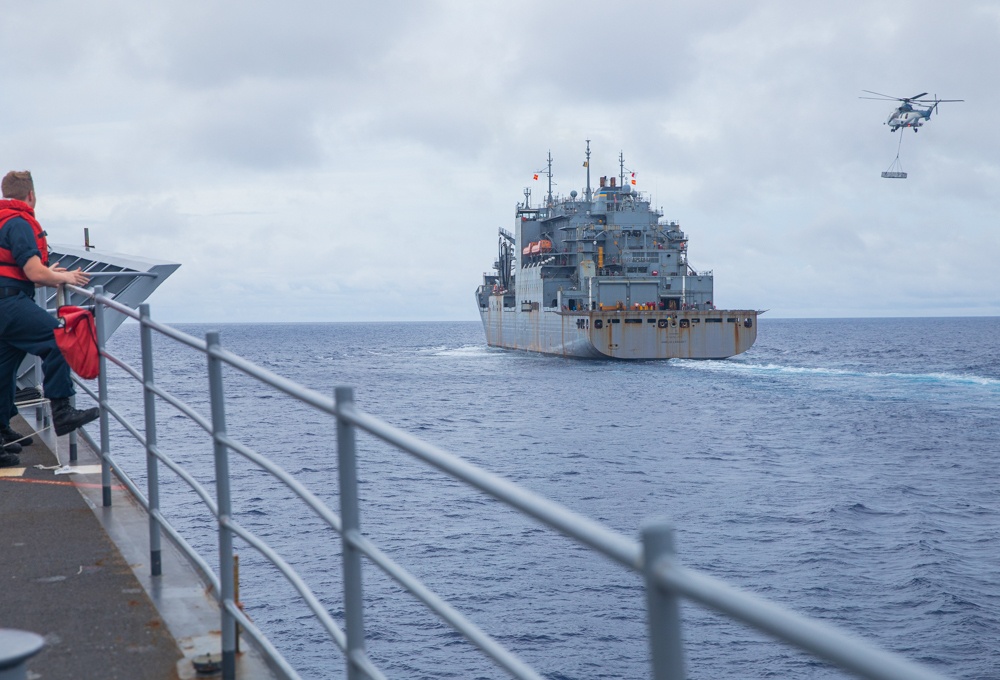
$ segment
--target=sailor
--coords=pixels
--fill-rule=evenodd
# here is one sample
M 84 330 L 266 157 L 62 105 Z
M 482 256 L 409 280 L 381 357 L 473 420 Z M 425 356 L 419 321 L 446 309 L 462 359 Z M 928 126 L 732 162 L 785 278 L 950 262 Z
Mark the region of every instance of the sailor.
M 56 319 L 34 302 L 34 286 L 41 285 L 54 287 L 67 283 L 83 287 L 90 277 L 80 269 L 72 271 L 48 262 L 48 250 L 45 234 L 35 217 L 36 196 L 31 175 L 29 171 L 12 171 L 3 177 L 0 187 L 4 198 L 0 202 L 0 443 L 23 438 L 10 428 L 10 418 L 18 412 L 14 403 L 17 369 L 28 352 L 42 358 L 44 394 L 51 402 L 53 423 L 57 436 L 66 434 L 99 417 L 99 408 L 80 410 L 71 407 L 70 397 L 75 393 L 69 367 L 57 346 L 53 332 L 57 324 Z M 9 452 L 4 446 L 0 451 L 0 467 L 20 464 L 14 446 Z

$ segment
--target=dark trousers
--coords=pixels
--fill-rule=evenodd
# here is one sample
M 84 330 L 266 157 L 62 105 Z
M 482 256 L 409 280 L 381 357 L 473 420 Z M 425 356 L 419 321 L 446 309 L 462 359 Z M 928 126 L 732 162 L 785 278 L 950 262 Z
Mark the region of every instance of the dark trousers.
M 16 371 L 26 355 L 30 354 L 41 357 L 44 377 L 43 387 L 46 398 L 51 399 L 65 398 L 75 394 L 70 369 L 55 342 L 53 331 L 57 324 L 56 319 L 26 295 L 20 294 L 12 297 L 0 298 L 0 424 L 9 424 L 9 419 L 17 412 L 14 403 L 16 388 Z

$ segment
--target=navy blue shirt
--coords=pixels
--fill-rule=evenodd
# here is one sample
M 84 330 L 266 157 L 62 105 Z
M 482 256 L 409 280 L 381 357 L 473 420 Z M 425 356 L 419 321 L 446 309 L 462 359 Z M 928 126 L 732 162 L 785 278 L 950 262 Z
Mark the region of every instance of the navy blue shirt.
M 0 228 L 0 247 L 11 251 L 13 257 L 18 266 L 23 267 L 32 256 L 41 256 L 31 225 L 24 219 L 20 217 L 13 217 Z M 23 281 L 0 275 L 0 287 L 14 287 L 22 289 L 29 297 L 34 297 L 34 284 L 29 281 Z

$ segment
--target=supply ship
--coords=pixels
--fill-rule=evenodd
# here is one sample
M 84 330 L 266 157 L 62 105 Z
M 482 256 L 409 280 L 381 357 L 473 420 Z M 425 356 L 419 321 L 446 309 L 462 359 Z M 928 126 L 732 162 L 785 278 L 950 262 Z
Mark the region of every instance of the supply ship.
M 500 227 L 498 258 L 475 295 L 489 346 L 584 358 L 649 359 L 722 359 L 747 351 L 756 340 L 758 310 L 720 310 L 714 305 L 713 271 L 697 271 L 688 263 L 688 238 L 676 221 L 664 221 L 662 211 L 651 208 L 649 198 L 634 189 L 634 173 L 626 172 L 623 155 L 619 155 L 619 176 L 601 176 L 597 190 L 591 190 L 590 143 L 586 149 L 587 180 L 582 198 L 574 189 L 567 197 L 553 196 L 552 153 L 548 157 L 548 193 L 542 206 L 532 208 L 529 189 L 525 189 L 525 201 L 517 205 L 513 233 Z

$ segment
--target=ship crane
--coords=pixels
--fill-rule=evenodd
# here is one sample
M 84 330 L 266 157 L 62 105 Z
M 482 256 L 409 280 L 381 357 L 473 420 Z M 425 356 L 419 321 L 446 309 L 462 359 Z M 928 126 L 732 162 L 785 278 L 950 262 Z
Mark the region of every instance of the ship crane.
M 513 234 L 503 228 L 499 228 L 499 242 L 498 247 L 499 253 L 495 266 L 498 276 L 498 284 L 500 289 L 505 290 L 510 290 L 512 286 L 514 263 L 514 246 L 515 240 Z

